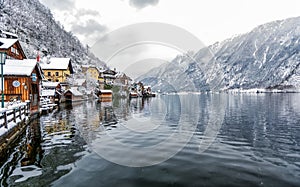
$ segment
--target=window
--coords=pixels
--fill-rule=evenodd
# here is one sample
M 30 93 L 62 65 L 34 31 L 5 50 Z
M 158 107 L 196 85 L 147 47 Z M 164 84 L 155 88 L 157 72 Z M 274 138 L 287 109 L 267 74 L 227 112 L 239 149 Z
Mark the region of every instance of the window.
M 11 52 L 15 54 L 19 55 L 19 53 L 17 49 L 13 47 L 11 47 Z
M 58 78 L 57 80 L 56 78 L 56 82 L 59 82 Z
M 14 53 L 15 53 L 15 48 L 13 47 L 11 47 L 11 52 Z
M 55 75 L 58 76 L 59 76 L 59 72 L 55 72 Z
M 51 76 L 51 72 L 48 72 L 48 76 Z
M 50 79 L 48 79 L 48 81 L 53 81 Z

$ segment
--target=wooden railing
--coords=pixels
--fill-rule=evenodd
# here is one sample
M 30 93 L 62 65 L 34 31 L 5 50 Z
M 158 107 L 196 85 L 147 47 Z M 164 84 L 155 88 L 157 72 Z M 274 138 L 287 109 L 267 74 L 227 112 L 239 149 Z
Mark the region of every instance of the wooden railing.
M 12 106 L 1 110 L 0 113 L 0 128 L 5 127 L 6 129 L 8 128 L 8 124 L 11 122 L 17 123 L 18 118 L 21 122 L 24 119 L 23 116 L 27 116 L 30 112 L 30 103 L 28 102 L 25 103 L 23 103 L 19 104 L 15 107 Z

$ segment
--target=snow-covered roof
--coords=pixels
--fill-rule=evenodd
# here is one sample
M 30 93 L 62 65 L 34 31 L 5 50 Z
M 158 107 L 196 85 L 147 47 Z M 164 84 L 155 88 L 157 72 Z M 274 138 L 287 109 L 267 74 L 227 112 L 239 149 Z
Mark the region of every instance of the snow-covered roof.
M 108 69 L 103 72 L 104 74 L 115 75 L 118 73 L 113 70 Z
M 87 80 L 85 79 L 75 79 L 74 82 L 74 84 L 79 86 L 83 85 L 83 83 Z
M 7 49 L 11 47 L 12 45 L 18 41 L 18 39 L 4 38 L 0 38 L 0 43 L 2 43 L 0 47 L 0 49 Z
M 101 93 L 112 93 L 112 91 L 110 90 L 100 90 Z
M 56 88 L 58 86 L 59 82 L 52 82 L 48 81 L 50 82 L 44 82 L 42 83 L 43 87 L 52 88 Z
M 45 70 L 67 70 L 70 63 L 70 58 L 50 58 L 49 62 L 50 62 L 49 64 L 44 62 L 43 63 L 41 62 L 40 64 L 42 69 Z
M 70 91 L 74 96 L 82 96 L 84 95 L 75 88 L 71 88 L 66 91 L 66 92 Z
M 1 30 L 0 29 L 0 34 L 3 35 L 7 36 L 5 37 L 7 38 L 11 37 L 12 38 L 18 38 L 18 35 L 13 33 Z
M 45 97 L 48 96 L 54 96 L 55 94 L 55 89 L 51 89 L 47 90 L 42 90 L 41 96 Z
M 36 60 L 31 59 L 15 60 L 11 59 L 7 59 L 5 62 L 5 64 L 3 67 L 3 74 L 6 75 L 23 75 L 30 76 L 37 64 Z

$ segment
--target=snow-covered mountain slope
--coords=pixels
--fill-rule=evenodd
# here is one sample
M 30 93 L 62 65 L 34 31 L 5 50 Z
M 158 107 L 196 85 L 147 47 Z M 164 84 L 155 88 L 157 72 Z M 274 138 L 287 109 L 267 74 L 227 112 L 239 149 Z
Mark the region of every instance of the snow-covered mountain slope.
M 248 89 L 253 88 L 300 88 L 300 17 L 298 17 L 269 23 L 259 26 L 248 33 L 217 43 L 199 51 L 191 58 L 187 58 L 188 55 L 178 56 L 169 64 L 152 70 L 138 79 L 144 82 L 148 83 L 157 89 L 164 91 L 168 91 L 168 87 L 164 85 L 165 83 L 173 85 L 179 85 L 177 91 L 189 91 L 224 90 L 238 88 Z M 178 64 L 179 60 L 184 67 Z M 187 84 L 186 79 L 189 80 Z
M 47 50 L 51 56 L 58 57 L 70 57 L 73 61 L 76 69 L 76 65 L 89 63 L 101 66 L 106 65 L 98 59 L 92 54 L 88 52 L 86 48 L 80 42 L 71 32 L 66 32 L 61 24 L 57 23 L 54 19 L 50 10 L 43 5 L 37 0 L 0 0 L 0 30 L 6 31 L 14 33 L 18 35 L 22 46 L 28 58 L 35 58 L 37 54 L 37 50 Z

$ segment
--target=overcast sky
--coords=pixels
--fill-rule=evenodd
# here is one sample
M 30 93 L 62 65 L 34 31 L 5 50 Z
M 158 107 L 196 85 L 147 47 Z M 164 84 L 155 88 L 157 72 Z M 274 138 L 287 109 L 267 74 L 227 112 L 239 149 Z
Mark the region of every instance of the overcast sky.
M 202 41 L 205 45 L 209 45 L 215 42 L 220 41 L 238 34 L 246 33 L 261 24 L 276 20 L 300 16 L 300 0 L 39 0 L 44 4 L 50 8 L 56 20 L 60 22 L 64 26 L 67 31 L 71 31 L 85 44 L 92 46 L 102 37 L 106 34 L 117 29 L 134 23 L 151 22 L 160 22 L 175 25 L 188 31 Z

